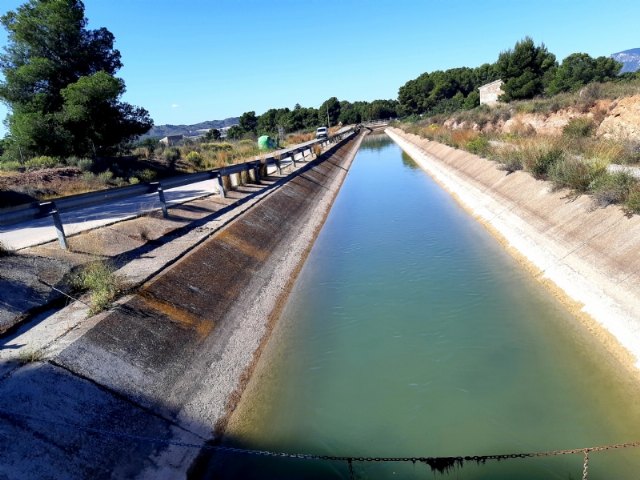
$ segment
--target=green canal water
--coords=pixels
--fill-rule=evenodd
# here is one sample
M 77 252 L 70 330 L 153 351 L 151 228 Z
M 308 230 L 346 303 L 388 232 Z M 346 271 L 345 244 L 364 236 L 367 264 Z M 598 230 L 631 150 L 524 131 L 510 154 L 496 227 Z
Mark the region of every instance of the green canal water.
M 254 378 L 231 423 L 227 444 L 248 448 L 327 455 L 370 456 L 456 456 L 545 451 L 640 440 L 640 402 L 635 384 L 610 362 L 600 346 L 588 336 L 574 318 L 479 225 L 385 136 L 365 140 L 292 292 Z M 350 478 L 346 463 L 258 458 L 234 454 L 216 454 L 213 478 Z M 450 479 L 582 479 L 582 455 L 557 457 L 467 464 L 439 477 Z M 591 454 L 589 479 L 640 479 L 640 449 Z M 434 473 L 423 464 L 354 463 L 355 478 L 434 479 Z

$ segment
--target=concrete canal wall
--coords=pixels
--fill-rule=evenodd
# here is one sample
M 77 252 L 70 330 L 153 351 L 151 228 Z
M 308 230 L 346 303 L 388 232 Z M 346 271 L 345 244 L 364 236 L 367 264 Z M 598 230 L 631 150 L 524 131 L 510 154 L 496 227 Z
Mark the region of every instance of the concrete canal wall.
M 601 338 L 610 352 L 637 374 L 640 366 L 640 216 L 627 217 L 619 207 L 594 208 L 588 196 L 573 196 L 566 191 L 553 191 L 550 182 L 536 180 L 525 172 L 508 173 L 498 169 L 497 164 L 481 157 L 407 133 L 391 127 L 385 132 L 428 173 L 457 199 L 459 203 L 479 220 L 518 258 L 533 271 L 536 276 L 569 304 L 592 332 Z
M 0 379 L 0 449 L 3 459 L 0 466 L 1 478 L 51 478 L 70 479 L 93 478 L 183 478 L 204 444 L 212 438 L 233 407 L 286 296 L 330 208 L 362 140 L 362 135 L 355 135 L 332 148 L 201 245 L 108 312 L 93 320 L 94 326 L 53 357 L 17 368 Z

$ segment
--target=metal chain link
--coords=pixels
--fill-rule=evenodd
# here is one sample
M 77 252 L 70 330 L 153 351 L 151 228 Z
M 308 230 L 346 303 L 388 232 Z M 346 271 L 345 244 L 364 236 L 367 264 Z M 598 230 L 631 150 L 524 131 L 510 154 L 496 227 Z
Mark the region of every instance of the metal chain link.
M 584 456 L 583 471 L 582 480 L 588 480 L 588 475 L 589 455 L 589 449 L 585 449 L 584 452 Z
M 474 456 L 442 457 L 360 457 L 321 455 L 301 453 L 291 453 L 260 450 L 252 450 L 234 447 L 218 445 L 204 445 L 111 431 L 102 429 L 41 418 L 26 414 L 6 410 L 0 407 L 0 416 L 16 419 L 20 418 L 59 426 L 101 435 L 139 442 L 169 445 L 187 448 L 199 449 L 246 455 L 287 458 L 291 459 L 347 462 L 351 478 L 355 478 L 353 467 L 353 462 L 402 462 L 423 463 L 437 469 L 447 469 L 462 465 L 467 461 L 482 464 L 494 460 L 498 461 L 506 460 L 580 454 L 584 454 L 583 475 L 582 480 L 588 480 L 589 452 L 599 452 L 616 449 L 635 448 L 640 447 L 640 441 L 584 448 L 526 453 L 520 453 Z

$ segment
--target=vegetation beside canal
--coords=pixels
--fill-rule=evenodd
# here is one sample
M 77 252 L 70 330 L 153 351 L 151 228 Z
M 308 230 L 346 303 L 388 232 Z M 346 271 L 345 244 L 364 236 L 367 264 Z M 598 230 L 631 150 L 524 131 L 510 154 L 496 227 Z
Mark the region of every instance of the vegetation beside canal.
M 597 208 L 618 203 L 629 215 L 640 213 L 640 181 L 636 175 L 640 164 L 640 116 L 634 113 L 640 106 L 640 79 L 622 83 L 592 84 L 576 92 L 562 94 L 552 98 L 542 98 L 492 106 L 484 105 L 475 109 L 451 115 L 439 115 L 399 124 L 403 130 L 498 162 L 500 168 L 509 172 L 524 170 L 537 179 L 551 181 L 556 189 L 569 189 L 576 195 L 588 192 Z M 609 165 L 621 165 L 629 168 L 610 169 Z

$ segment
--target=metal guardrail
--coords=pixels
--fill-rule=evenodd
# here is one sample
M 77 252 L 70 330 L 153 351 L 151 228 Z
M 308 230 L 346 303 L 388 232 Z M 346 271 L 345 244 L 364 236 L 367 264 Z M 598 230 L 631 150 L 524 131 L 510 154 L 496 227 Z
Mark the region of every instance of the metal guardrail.
M 291 163 L 295 166 L 295 156 L 300 153 L 304 159 L 308 150 L 310 154 L 314 146 L 318 145 L 322 146 L 340 141 L 357 131 L 359 127 L 352 127 L 343 130 L 328 138 L 314 140 L 300 144 L 294 147 L 273 152 L 266 157 L 203 172 L 188 174 L 167 178 L 160 181 L 116 188 L 58 198 L 54 200 L 3 209 L 0 209 L 0 226 L 12 225 L 31 220 L 51 216 L 55 227 L 60 245 L 64 248 L 68 248 L 60 213 L 71 212 L 85 207 L 108 204 L 116 200 L 125 199 L 147 194 L 158 193 L 164 217 L 168 217 L 167 204 L 164 195 L 165 190 L 183 186 L 212 179 L 217 179 L 217 190 L 224 197 L 226 193 L 224 186 L 223 177 L 243 172 L 252 172 L 256 183 L 260 182 L 261 171 L 271 165 L 275 165 L 280 174 L 283 165 Z

